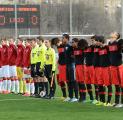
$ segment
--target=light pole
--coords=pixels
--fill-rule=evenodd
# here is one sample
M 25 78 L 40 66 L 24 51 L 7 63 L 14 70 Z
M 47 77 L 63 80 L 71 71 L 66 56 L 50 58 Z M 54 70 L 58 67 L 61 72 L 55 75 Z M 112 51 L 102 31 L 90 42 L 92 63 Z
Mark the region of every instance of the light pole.
M 121 4 L 122 10 L 121 8 L 122 12 L 121 10 L 122 17 L 122 21 L 121 19 L 122 23 L 121 21 L 122 25 L 122 39 L 123 37 L 123 0 L 121 0 Z
M 14 18 L 15 16 L 15 41 L 17 42 L 18 31 L 17 22 L 17 7 L 16 0 L 14 0 L 15 13 Z
M 73 21 L 72 20 L 72 6 L 73 0 L 69 0 L 70 8 L 70 29 L 71 41 L 72 39 L 73 30 L 72 25 Z

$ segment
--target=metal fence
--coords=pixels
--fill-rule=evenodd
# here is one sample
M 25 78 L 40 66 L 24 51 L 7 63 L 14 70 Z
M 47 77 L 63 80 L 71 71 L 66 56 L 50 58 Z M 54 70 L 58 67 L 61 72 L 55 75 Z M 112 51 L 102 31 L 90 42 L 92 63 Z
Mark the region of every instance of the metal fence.
M 15 37 L 15 30 L 17 34 L 18 35 L 30 35 L 28 34 L 35 35 L 40 34 L 47 35 L 67 33 L 79 35 L 92 34 L 102 34 L 107 35 L 111 32 L 113 31 L 117 31 L 121 33 L 122 29 L 122 9 L 121 0 L 39 0 L 36 4 L 38 3 L 40 6 L 40 25 L 36 28 L 30 27 L 32 28 L 17 28 L 17 32 L 14 27 L 4 28 L 0 28 L 0 36 L 11 36 Z M 29 5 L 32 2 L 28 2 Z M 16 4 L 18 4 L 17 1 Z

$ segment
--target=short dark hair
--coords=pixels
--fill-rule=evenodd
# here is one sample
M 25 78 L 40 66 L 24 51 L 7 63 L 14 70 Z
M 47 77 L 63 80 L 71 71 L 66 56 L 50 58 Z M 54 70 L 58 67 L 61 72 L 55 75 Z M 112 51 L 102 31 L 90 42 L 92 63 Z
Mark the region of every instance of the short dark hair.
M 22 38 L 18 38 L 18 40 L 23 42 L 23 39 Z
M 83 39 L 80 39 L 78 44 L 78 48 L 83 49 L 87 47 L 88 45 L 88 44 L 87 40 Z
M 33 41 L 37 42 L 37 39 L 35 38 L 31 38 L 31 41 Z
M 95 39 L 95 41 L 103 43 L 105 43 L 105 37 L 101 35 L 100 36 L 96 36 Z
M 90 39 L 94 39 L 94 41 L 97 35 L 93 35 Z
M 40 36 L 36 38 L 39 39 L 37 40 L 44 42 L 44 38 Z
M 52 39 L 51 40 L 51 45 L 56 45 L 56 47 L 59 42 L 61 40 L 58 38 L 54 38 Z
M 28 38 L 24 41 L 29 42 L 32 40 L 29 38 Z
M 77 43 L 79 42 L 79 39 L 78 38 L 74 38 L 71 40 Z
M 120 39 L 121 36 L 120 33 L 117 33 L 117 39 Z
M 63 38 L 64 37 L 69 40 L 70 38 L 69 34 L 63 34 Z

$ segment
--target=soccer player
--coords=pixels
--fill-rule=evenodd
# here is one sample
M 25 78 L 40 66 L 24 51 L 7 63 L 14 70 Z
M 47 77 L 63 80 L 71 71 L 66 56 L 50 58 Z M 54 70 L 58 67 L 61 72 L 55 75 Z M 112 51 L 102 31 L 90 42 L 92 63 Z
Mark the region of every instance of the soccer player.
M 2 47 L 0 45 L 0 93 L 2 93 L 3 86 L 2 88 L 3 84 L 3 77 L 2 64 L 1 53 L 2 55 L 1 51 L 2 53 Z
M 58 48 L 57 46 L 58 50 L 58 57 L 59 55 L 58 64 L 58 73 L 57 78 L 59 86 L 60 85 L 63 97 L 63 99 L 67 98 L 66 87 L 67 80 L 66 75 L 66 66 L 65 53 L 65 49 L 63 44 L 62 41 L 59 41 L 57 44 Z
M 75 62 L 73 52 L 73 48 L 69 43 L 69 39 L 70 39 L 68 34 L 64 34 L 63 37 L 63 42 L 65 53 L 64 52 L 65 56 L 64 60 L 65 58 L 66 68 L 66 76 L 68 81 L 67 82 L 68 88 L 69 98 L 67 98 L 63 101 L 77 102 L 78 100 L 78 87 L 76 83 L 75 76 Z M 75 93 L 75 97 L 74 99 L 73 93 Z
M 112 84 L 115 85 L 115 103 L 112 105 L 119 108 L 122 107 L 123 107 L 123 98 L 123 94 L 120 93 L 123 93 L 123 69 L 122 60 L 122 56 L 123 40 L 121 39 L 120 38 L 120 34 L 116 32 L 114 32 L 110 34 L 109 50 L 110 59 L 111 65 L 110 70 L 111 74 Z M 121 102 L 122 104 L 120 104 L 120 94 L 121 96 Z
M 73 38 L 72 41 L 72 46 L 74 50 L 73 53 L 74 51 L 75 60 L 76 70 L 75 74 L 76 72 L 76 80 L 78 84 L 79 88 L 79 93 L 80 95 L 79 102 L 84 102 L 86 99 L 86 87 L 84 81 L 84 48 L 86 44 L 86 41 L 83 39 L 80 40 L 80 42 L 77 38 Z
M 25 96 L 30 96 L 32 89 L 31 91 L 30 87 L 31 89 L 31 84 L 32 80 L 31 82 L 31 77 L 30 64 L 31 66 L 30 61 L 31 48 L 30 41 L 32 40 L 28 39 L 27 38 L 25 45 L 25 47 L 23 55 L 23 66 L 24 74 L 23 78 L 26 82 L 26 91 L 24 95 Z M 35 92 L 32 93 L 33 95 L 34 93 Z
M 50 85 L 50 89 L 49 98 L 50 99 L 54 98 L 56 88 L 55 77 L 56 64 L 56 60 L 55 51 L 52 47 L 51 49 L 51 41 L 49 40 L 45 40 L 45 44 L 47 48 L 45 54 L 45 58 L 46 56 L 45 61 L 45 75 L 48 80 Z
M 22 80 L 23 78 L 23 61 L 22 63 L 23 59 L 23 54 L 24 50 L 23 39 L 19 38 L 18 40 L 17 49 L 17 59 L 16 59 L 17 73 L 18 79 L 16 80 L 17 84 L 16 83 L 17 92 L 20 92 L 18 93 L 23 94 L 25 92 L 24 87 L 25 83 L 23 82 L 26 82 Z
M 10 77 L 9 68 L 8 54 L 8 47 L 7 42 L 8 42 L 6 38 L 2 39 L 2 46 L 1 57 L 2 63 L 3 67 L 2 65 L 3 77 L 3 92 L 4 94 L 8 94 L 9 93 L 8 90 L 7 84 L 9 84 Z
M 110 73 L 110 62 L 108 48 L 105 44 L 105 40 L 103 36 L 100 36 L 98 39 L 98 43 L 100 47 L 99 56 L 99 60 L 100 70 L 98 72 L 98 76 L 99 74 L 100 78 L 98 82 L 99 87 L 100 86 L 103 86 L 104 87 L 104 91 L 100 91 L 105 93 L 106 91 L 105 92 L 105 87 L 109 88 L 108 89 L 108 98 L 105 104 L 105 97 L 104 100 L 104 106 L 112 106 L 111 102 L 112 94 L 112 87 Z
M 95 73 L 95 77 L 94 81 L 95 79 L 94 84 L 97 84 L 99 88 L 98 87 L 99 91 L 99 96 L 100 100 L 97 104 L 96 102 L 96 105 L 104 105 L 105 101 L 105 87 L 103 86 L 104 85 L 99 83 L 100 79 L 101 75 L 100 77 L 100 71 L 99 73 L 100 69 L 100 55 L 99 57 L 100 46 L 98 42 L 100 39 L 104 39 L 102 37 L 98 36 L 96 36 L 95 39 L 94 44 L 95 42 L 94 50 L 93 65 L 94 65 Z
M 88 45 L 85 49 L 84 51 L 85 61 L 85 67 L 84 71 L 85 77 L 85 82 L 89 87 L 89 84 L 91 89 L 87 91 L 90 93 L 90 100 L 92 100 L 92 103 L 95 104 L 97 103 L 98 99 L 98 85 L 94 83 L 95 77 L 95 73 L 93 63 L 94 52 L 94 48 L 93 41 L 95 40 L 95 36 L 92 36 L 90 40 L 90 44 L 89 42 Z M 91 84 L 94 84 L 95 90 L 95 100 L 93 100 L 92 89 Z
M 9 52 L 8 56 L 9 64 L 9 68 L 10 76 L 11 80 L 7 81 L 9 82 L 8 89 L 9 92 L 12 91 L 12 93 L 19 93 L 19 89 L 16 89 L 15 91 L 15 87 L 20 85 L 19 84 L 17 77 L 16 61 L 17 55 L 17 49 L 14 42 L 15 42 L 13 38 L 10 38 L 9 41 L 8 54 Z

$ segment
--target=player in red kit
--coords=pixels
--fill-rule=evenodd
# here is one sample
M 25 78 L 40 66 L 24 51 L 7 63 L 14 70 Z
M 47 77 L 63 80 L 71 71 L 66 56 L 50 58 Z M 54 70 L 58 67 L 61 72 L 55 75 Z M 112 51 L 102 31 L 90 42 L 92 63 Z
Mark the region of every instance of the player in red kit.
M 24 75 L 24 79 L 26 82 L 26 91 L 24 95 L 25 96 L 30 96 L 30 94 L 34 94 L 34 82 L 32 81 L 30 67 L 31 63 L 30 62 L 31 46 L 30 44 L 31 40 L 29 39 L 27 39 L 25 45 L 25 47 L 23 57 L 23 65 Z
M 58 50 L 58 56 L 59 54 L 58 64 L 58 70 L 59 74 L 57 76 L 58 83 L 61 88 L 62 94 L 64 99 L 65 98 L 67 97 L 66 88 L 66 84 L 67 80 L 66 75 L 66 62 L 64 58 L 65 58 L 65 52 L 64 54 L 65 49 L 64 51 L 64 44 L 63 46 L 62 41 L 59 41 L 57 45 L 58 47 L 57 46 Z
M 8 55 L 8 49 L 7 40 L 6 39 L 2 39 L 2 45 L 1 58 L 2 63 L 3 67 L 2 65 L 3 76 L 3 80 L 4 78 L 3 83 L 3 92 L 4 94 L 8 94 L 8 90 L 7 87 L 8 81 L 6 81 L 10 79 L 9 68 Z
M 79 102 L 85 102 L 86 98 L 86 87 L 84 81 L 85 80 L 84 77 L 84 49 L 86 44 L 87 44 L 86 40 L 82 39 L 80 41 L 76 38 L 73 38 L 72 41 L 72 46 L 74 51 L 73 52 L 75 59 L 75 65 L 76 67 L 75 68 L 76 72 L 75 70 L 76 76 L 76 80 L 78 85 L 80 98 L 79 97 Z M 76 84 L 75 82 L 74 84 Z
M 9 38 L 9 43 L 8 52 L 9 54 L 8 55 L 9 65 L 10 79 L 8 82 L 9 82 L 8 89 L 9 93 L 11 91 L 14 93 L 16 93 L 15 88 L 16 85 L 14 84 L 17 84 L 16 79 L 17 81 L 17 76 L 16 63 L 17 53 L 17 49 L 15 45 L 14 40 L 12 37 L 10 40 Z
M 2 65 L 2 61 L 1 57 L 2 47 L 0 45 L 0 93 L 2 93 L 2 88 L 3 82 L 3 78 Z
M 111 33 L 110 37 L 109 48 L 109 53 L 111 65 L 110 69 L 111 75 L 112 84 L 115 85 L 115 101 L 114 106 L 119 108 L 122 107 L 123 107 L 123 72 L 122 57 L 122 53 L 123 43 L 123 39 L 120 39 L 120 34 L 116 32 L 112 32 L 114 33 Z M 120 102 L 120 95 L 121 97 L 121 105 Z

